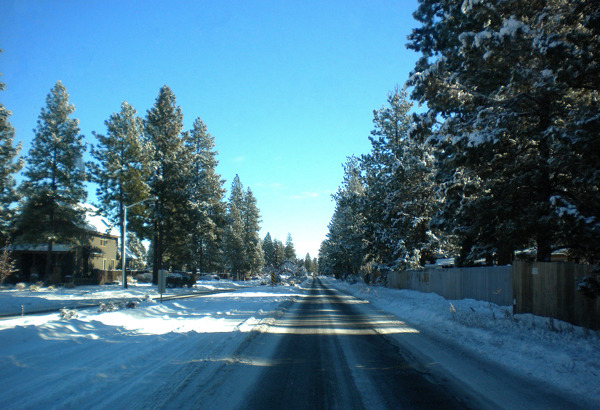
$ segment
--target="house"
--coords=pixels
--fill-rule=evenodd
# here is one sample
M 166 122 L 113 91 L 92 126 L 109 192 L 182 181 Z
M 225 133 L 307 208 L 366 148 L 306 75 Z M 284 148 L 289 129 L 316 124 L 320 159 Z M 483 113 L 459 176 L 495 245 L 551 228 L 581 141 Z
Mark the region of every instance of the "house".
M 106 217 L 102 216 L 97 208 L 91 205 L 85 205 L 86 211 L 86 227 L 90 235 L 90 245 L 92 249 L 88 262 L 88 268 L 93 270 L 106 271 L 110 271 L 117 270 L 120 255 L 119 248 L 120 234 L 119 230 L 112 225 Z
M 67 283 L 72 282 L 84 284 L 99 284 L 113 281 L 118 275 L 120 232 L 110 223 L 106 217 L 102 216 L 97 208 L 87 203 L 81 206 L 85 209 L 85 228 L 89 237 L 89 243 L 79 246 L 68 244 L 54 243 L 52 247 L 52 253 L 54 264 L 51 272 L 47 272 L 48 244 L 16 244 L 10 247 L 19 271 L 16 280 L 28 282 L 45 281 L 53 283 Z

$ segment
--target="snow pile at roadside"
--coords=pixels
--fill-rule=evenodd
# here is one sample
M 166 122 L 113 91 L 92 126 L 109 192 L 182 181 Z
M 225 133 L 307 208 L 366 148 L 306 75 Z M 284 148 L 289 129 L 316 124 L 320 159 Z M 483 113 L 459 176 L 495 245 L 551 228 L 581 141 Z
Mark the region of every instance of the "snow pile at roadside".
M 155 299 L 142 300 L 134 309 L 120 309 L 113 311 L 100 311 L 96 308 L 74 311 L 74 316 L 68 320 L 62 319 L 60 313 L 0 319 L 0 381 L 7 387 L 0 397 L 0 408 L 41 408 L 55 405 L 61 408 L 126 407 L 147 392 L 149 387 L 177 372 L 183 362 L 201 368 L 222 365 L 258 325 L 271 321 L 284 303 L 301 295 L 303 291 L 300 286 L 257 286 L 237 292 L 230 292 L 160 303 Z M 109 294 L 129 297 L 150 291 L 133 288 L 121 290 L 99 287 L 91 290 L 68 289 L 52 292 L 46 291 L 46 298 L 67 299 L 67 294 L 72 293 L 74 298 L 108 298 Z M 18 293 L 2 291 L 0 296 L 4 302 L 12 298 L 18 303 L 24 303 Z M 211 373 L 207 370 L 196 377 L 210 377 Z M 36 300 L 41 303 L 41 293 Z
M 422 293 L 410 290 L 403 290 L 328 280 L 328 283 L 343 291 L 369 301 L 378 308 L 397 317 L 422 332 L 458 345 L 486 359 L 497 363 L 517 373 L 549 383 L 564 391 L 590 398 L 600 404 L 600 332 L 587 331 L 564 322 L 528 314 L 512 315 L 512 308 L 470 299 L 460 300 L 447 300 L 434 293 Z

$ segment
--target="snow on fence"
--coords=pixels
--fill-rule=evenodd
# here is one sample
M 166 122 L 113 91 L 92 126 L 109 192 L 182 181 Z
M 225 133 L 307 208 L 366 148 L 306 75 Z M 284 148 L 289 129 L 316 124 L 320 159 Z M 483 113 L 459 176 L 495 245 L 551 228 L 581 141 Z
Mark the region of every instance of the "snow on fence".
M 512 266 L 491 266 L 489 267 L 463 268 L 427 268 L 423 270 L 391 272 L 387 279 L 389 287 L 415 290 L 422 292 L 433 292 L 447 299 L 455 300 L 468 298 L 487 301 L 503 306 L 510 306 L 513 302 Z
M 585 277 L 599 279 L 597 273 L 592 273 L 592 266 L 570 263 L 542 262 L 528 262 L 516 261 L 513 268 L 513 285 L 515 301 L 514 313 L 527 313 L 554 318 L 574 324 L 596 330 L 600 329 L 600 298 L 586 297 L 579 287 Z

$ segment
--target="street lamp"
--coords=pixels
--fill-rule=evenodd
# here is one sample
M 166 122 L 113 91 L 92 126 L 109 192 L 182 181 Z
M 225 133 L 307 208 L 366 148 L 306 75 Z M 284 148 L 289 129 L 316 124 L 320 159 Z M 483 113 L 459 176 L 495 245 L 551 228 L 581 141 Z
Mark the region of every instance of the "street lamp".
M 132 207 L 140 204 L 147 201 L 156 201 L 159 199 L 156 197 L 152 197 L 140 201 L 128 206 L 124 206 L 123 223 L 123 234 L 121 240 L 122 269 L 122 274 L 123 288 L 127 288 L 126 265 L 126 239 L 127 231 L 126 233 L 127 219 L 127 210 Z

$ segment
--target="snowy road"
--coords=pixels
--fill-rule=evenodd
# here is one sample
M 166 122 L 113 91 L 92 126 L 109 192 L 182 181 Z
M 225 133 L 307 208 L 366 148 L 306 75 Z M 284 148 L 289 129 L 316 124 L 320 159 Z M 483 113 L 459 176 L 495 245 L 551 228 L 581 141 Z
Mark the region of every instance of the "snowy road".
M 343 293 L 315 278 L 308 293 L 289 306 L 284 314 L 236 352 L 235 358 L 220 370 L 208 384 L 188 389 L 191 396 L 169 397 L 173 401 L 192 402 L 203 408 L 263 409 L 267 408 L 310 409 L 320 408 L 331 409 L 359 408 L 374 409 L 421 408 L 521 408 L 570 409 L 583 407 L 555 393 L 549 388 L 509 372 L 491 363 L 472 356 L 456 346 L 451 346 L 425 335 L 396 318 L 374 308 L 369 303 Z
M 402 356 L 396 347 L 383 335 L 393 333 L 416 332 L 396 319 L 378 312 L 365 312 L 354 307 L 362 301 L 325 287 L 318 279 L 313 282 L 309 295 L 293 306 L 289 313 L 270 328 L 270 333 L 284 335 L 272 359 L 273 365 L 267 368 L 252 388 L 242 407 L 256 409 L 289 407 L 289 403 L 295 403 L 292 407 L 309 409 L 322 408 L 463 408 L 443 381 L 437 379 L 421 366 Z

